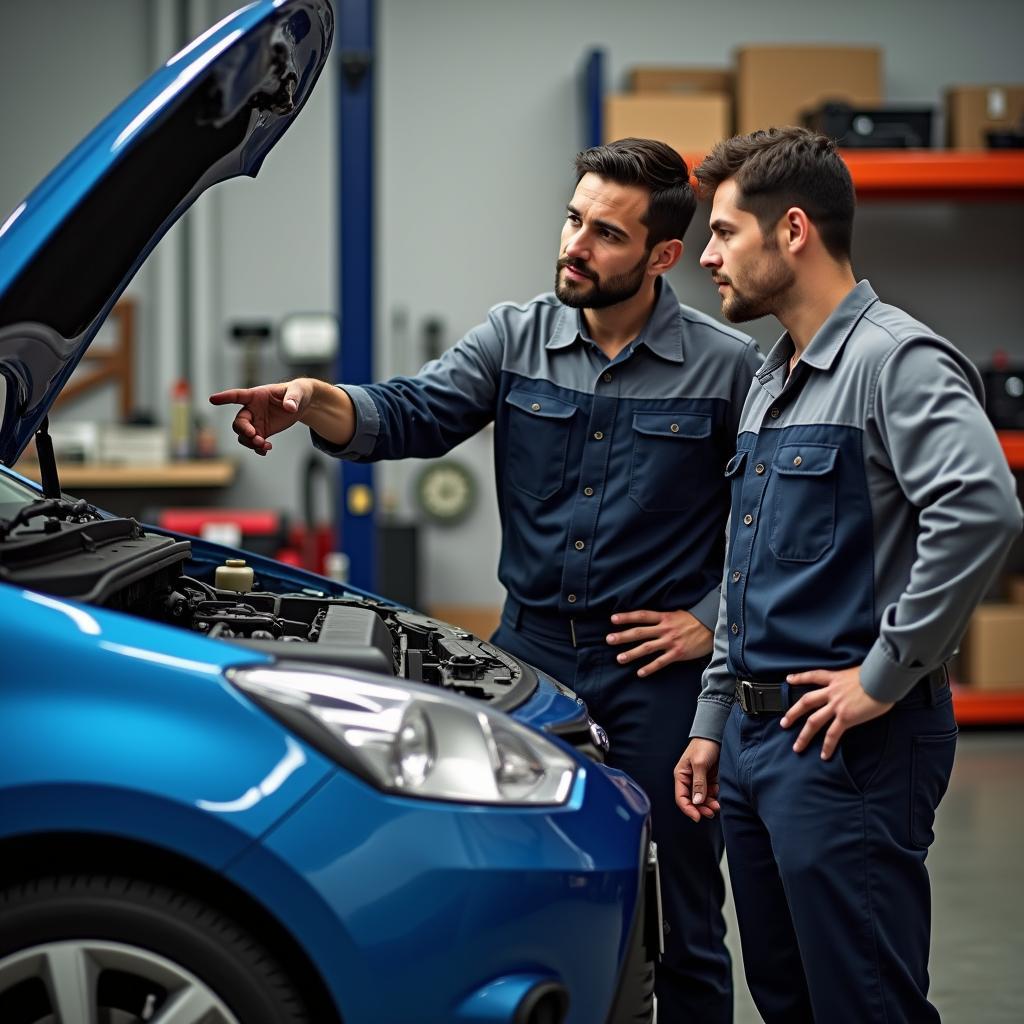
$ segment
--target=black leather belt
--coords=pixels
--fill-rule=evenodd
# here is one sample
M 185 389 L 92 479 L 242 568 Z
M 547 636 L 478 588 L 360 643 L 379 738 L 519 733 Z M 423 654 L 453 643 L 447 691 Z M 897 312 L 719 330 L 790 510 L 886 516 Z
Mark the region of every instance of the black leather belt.
M 764 684 L 737 678 L 735 690 L 736 699 L 744 713 L 752 715 L 778 714 L 786 710 L 786 705 L 781 684 Z
M 605 645 L 607 634 L 615 630 L 608 615 L 596 617 L 568 617 L 557 613 L 529 608 L 509 597 L 506 602 L 502 618 L 511 628 L 525 631 L 547 639 L 568 643 L 574 648 L 590 645 Z
M 781 683 L 764 683 L 743 679 L 737 679 L 735 689 L 735 697 L 743 712 L 751 716 L 774 715 L 781 714 L 798 698 L 795 694 L 791 703 L 787 699 L 787 692 Z M 933 703 L 948 687 L 948 674 L 944 665 L 921 679 L 898 703 L 915 699 L 925 698 L 927 703 Z M 801 696 L 805 690 L 814 687 L 798 686 L 788 690 L 796 689 Z

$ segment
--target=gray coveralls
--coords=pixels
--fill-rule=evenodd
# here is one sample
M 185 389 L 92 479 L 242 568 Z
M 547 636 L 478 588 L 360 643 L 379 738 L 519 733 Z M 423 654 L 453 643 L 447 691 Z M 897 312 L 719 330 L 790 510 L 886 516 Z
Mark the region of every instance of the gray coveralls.
M 927 999 L 930 898 L 925 862 L 935 814 L 951 771 L 957 732 L 944 667 L 1022 524 L 1013 477 L 981 405 L 982 387 L 976 368 L 951 345 L 904 312 L 881 302 L 864 280 L 832 312 L 786 380 L 793 344 L 784 334 L 756 376 L 742 414 L 736 454 L 726 470 L 732 486 L 729 546 L 713 659 L 706 672 L 691 735 L 721 741 L 722 815 L 748 981 L 764 1021 L 791 1024 L 813 1020 L 830 1024 L 938 1020 Z M 780 711 L 807 690 L 784 684 L 787 673 L 861 666 L 861 682 L 868 695 L 896 705 L 889 713 L 847 732 L 830 761 L 819 757 L 824 730 L 800 756 L 790 749 L 800 727 L 779 728 Z

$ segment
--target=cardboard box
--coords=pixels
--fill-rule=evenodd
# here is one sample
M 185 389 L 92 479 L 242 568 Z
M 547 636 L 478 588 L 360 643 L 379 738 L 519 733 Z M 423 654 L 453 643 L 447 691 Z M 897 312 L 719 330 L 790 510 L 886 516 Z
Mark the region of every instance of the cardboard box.
M 1013 574 L 1007 578 L 1007 592 L 1008 600 L 1013 604 L 1020 605 L 1024 605 L 1024 575 Z
M 958 669 L 959 680 L 977 690 L 995 690 L 1024 689 L 1024 605 L 1002 604 L 982 604 L 975 610 L 962 643 Z
M 878 106 L 883 98 L 881 49 L 874 47 L 766 46 L 744 46 L 736 52 L 736 130 L 741 135 L 763 128 L 802 124 L 803 113 L 829 100 L 845 101 L 854 105 Z
M 728 96 L 713 93 L 701 94 L 642 93 L 611 95 L 606 98 L 604 108 L 605 142 L 627 137 L 653 138 L 667 143 L 682 155 L 704 155 L 717 142 L 730 134 L 731 107 Z
M 734 87 L 734 74 L 731 69 L 701 68 L 662 66 L 655 66 L 632 68 L 629 78 L 629 89 L 634 92 L 666 92 L 690 94 L 695 93 L 718 93 L 731 98 Z
M 1020 129 L 1024 120 L 1024 84 L 959 86 L 948 88 L 945 94 L 947 135 L 947 144 L 953 149 L 974 149 L 987 147 L 985 136 L 986 131 Z

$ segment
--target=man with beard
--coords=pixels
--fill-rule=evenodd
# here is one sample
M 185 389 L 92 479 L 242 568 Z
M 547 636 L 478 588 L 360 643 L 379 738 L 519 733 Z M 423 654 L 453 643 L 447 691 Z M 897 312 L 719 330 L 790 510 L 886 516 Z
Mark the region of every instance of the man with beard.
M 729 473 L 732 489 L 729 547 L 714 649 L 687 747 L 676 768 L 677 803 L 694 825 L 721 808 L 748 984 L 766 1024 L 924 1022 L 940 1019 L 927 998 L 930 900 L 925 861 L 935 814 L 952 769 L 956 731 L 945 665 L 1022 524 L 1013 478 L 982 405 L 978 371 L 951 344 L 855 280 L 850 261 L 855 190 L 833 142 L 803 129 L 783 127 L 721 142 L 695 173 L 712 201 L 710 241 L 701 260 L 720 289 L 723 313 L 734 323 L 772 314 L 787 328 L 751 384 Z
M 724 468 L 733 451 L 740 406 L 760 360 L 750 339 L 679 303 L 663 275 L 678 263 L 695 204 L 686 165 L 670 147 L 650 140 L 628 139 L 582 152 L 576 159 L 576 185 L 562 230 L 554 293 L 492 309 L 487 320 L 416 376 L 362 387 L 337 387 L 309 379 L 212 395 L 213 404 L 241 403 L 233 426 L 242 444 L 266 455 L 272 434 L 301 421 L 312 429 L 316 446 L 345 459 L 369 460 L 439 456 L 493 421 L 498 502 L 503 530 L 499 577 L 509 593 L 494 643 L 575 689 L 611 737 L 610 763 L 638 780 L 651 798 L 663 880 L 666 950 L 656 981 L 660 1021 L 731 1021 L 731 967 L 723 942 L 721 836 L 717 820 L 699 828 L 676 814 L 670 774 L 691 723 L 717 611 L 728 497 Z

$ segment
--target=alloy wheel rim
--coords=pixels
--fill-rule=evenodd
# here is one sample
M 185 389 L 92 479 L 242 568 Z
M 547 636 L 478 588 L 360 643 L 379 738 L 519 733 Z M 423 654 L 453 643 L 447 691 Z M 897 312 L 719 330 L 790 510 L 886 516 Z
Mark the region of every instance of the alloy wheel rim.
M 10 1020 L 10 1024 L 100 1024 L 101 1020 L 124 1024 L 240 1024 L 234 1014 L 207 984 L 181 965 L 150 950 L 137 946 L 100 940 L 78 939 L 36 945 L 0 959 L 0 1003 L 18 986 L 44 986 L 50 1007 L 49 1015 L 27 1016 L 22 1020 Z M 118 995 L 130 987 L 137 1006 L 127 1010 Z M 148 989 L 148 993 L 140 1000 L 138 995 Z

